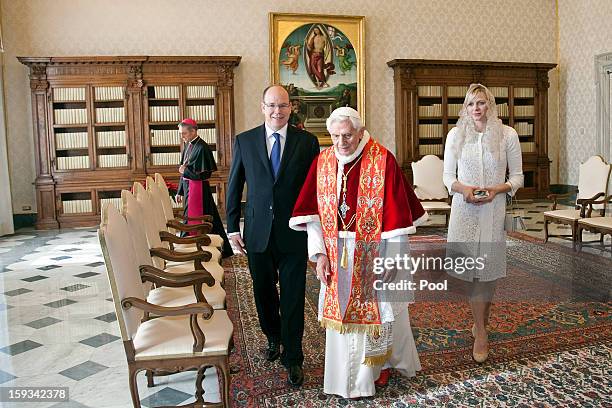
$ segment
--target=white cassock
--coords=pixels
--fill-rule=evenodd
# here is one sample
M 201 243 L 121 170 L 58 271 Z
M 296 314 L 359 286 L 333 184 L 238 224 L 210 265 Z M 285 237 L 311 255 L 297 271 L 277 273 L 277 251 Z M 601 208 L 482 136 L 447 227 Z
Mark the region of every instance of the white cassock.
M 382 324 L 392 322 L 392 353 L 383 366 L 365 365 L 367 334 L 351 332 L 342 334 L 330 328 L 326 329 L 326 343 L 324 385 L 324 393 L 335 394 L 345 398 L 352 398 L 373 396 L 376 392 L 374 382 L 379 376 L 382 368 L 394 368 L 406 376 L 414 376 L 421 368 L 419 359 L 409 320 L 408 302 L 386 302 L 378 300 Z M 308 254 L 311 261 L 316 262 L 318 254 L 327 254 L 319 215 L 295 216 L 290 221 L 290 226 L 295 229 L 304 230 L 304 225 L 308 235 Z M 339 254 L 342 250 L 345 238 L 348 252 L 348 265 L 346 269 L 340 266 L 340 256 L 338 256 L 338 289 L 339 297 L 347 297 L 351 286 L 356 233 L 349 231 L 339 231 L 337 247 Z M 413 227 L 404 228 L 382 232 L 379 257 L 394 257 L 399 247 L 408 248 L 408 233 L 414 233 L 416 225 L 423 223 L 427 218 L 427 212 L 413 223 Z M 369 136 L 368 134 L 352 156 L 339 158 L 337 181 L 337 189 L 339 198 L 344 164 L 352 162 L 361 151 Z M 321 282 L 318 319 L 322 320 L 325 295 L 327 287 Z

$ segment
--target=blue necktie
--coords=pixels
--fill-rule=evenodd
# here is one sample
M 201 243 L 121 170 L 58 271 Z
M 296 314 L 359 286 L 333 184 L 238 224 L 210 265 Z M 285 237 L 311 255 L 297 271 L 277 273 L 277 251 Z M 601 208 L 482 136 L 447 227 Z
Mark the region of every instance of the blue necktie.
M 273 173 L 275 180 L 276 180 L 280 166 L 281 157 L 280 134 L 274 133 L 271 135 L 274 137 L 275 141 L 271 151 L 270 160 Z

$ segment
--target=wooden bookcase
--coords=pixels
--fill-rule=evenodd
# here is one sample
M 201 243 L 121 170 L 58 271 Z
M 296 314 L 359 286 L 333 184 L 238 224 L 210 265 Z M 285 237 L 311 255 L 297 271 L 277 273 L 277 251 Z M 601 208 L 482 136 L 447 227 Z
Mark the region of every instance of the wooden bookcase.
M 97 225 L 103 203 L 120 204 L 120 190 L 129 188 L 134 181 L 143 181 L 148 174 L 161 173 L 167 181 L 178 182 L 181 147 L 177 126 L 181 118 L 194 117 L 199 125 L 199 134 L 214 151 L 219 168 L 210 181 L 220 212 L 225 213 L 224 199 L 234 136 L 233 71 L 242 58 L 235 56 L 210 57 L 206 56 L 172 57 L 132 56 L 126 57 L 58 57 L 40 58 L 18 57 L 19 61 L 29 67 L 35 148 L 37 207 L 38 211 L 37 228 L 42 229 Z
M 487 86 L 495 96 L 499 116 L 502 122 L 517 129 L 523 153 L 523 169 L 525 177 L 525 187 L 519 190 L 519 198 L 545 197 L 549 190 L 549 172 L 550 162 L 547 151 L 548 129 L 548 71 L 556 64 L 465 61 L 418 60 L 395 59 L 387 63 L 394 71 L 395 105 L 395 134 L 397 160 L 405 173 L 412 182 L 411 163 L 428 154 L 433 154 L 443 157 L 446 135 L 455 126 L 468 86 L 472 83 L 481 83 Z

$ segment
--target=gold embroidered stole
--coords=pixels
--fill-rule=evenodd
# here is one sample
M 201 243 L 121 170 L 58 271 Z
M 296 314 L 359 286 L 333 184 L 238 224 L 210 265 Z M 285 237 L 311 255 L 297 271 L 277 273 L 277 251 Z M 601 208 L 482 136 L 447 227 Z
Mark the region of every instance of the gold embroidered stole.
M 321 323 L 323 327 L 330 328 L 341 333 L 350 332 L 360 332 L 375 335 L 379 335 L 381 322 L 376 295 L 372 284 L 375 278 L 372 269 L 373 259 L 379 255 L 379 248 L 382 226 L 385 170 L 387 150 L 371 138 L 364 148 L 360 166 L 355 228 L 356 238 L 350 295 L 345 313 L 341 317 L 338 293 L 338 227 L 337 162 L 332 146 L 320 154 L 317 165 L 317 199 L 324 240 L 331 269 L 330 283 L 327 287 L 324 301 L 323 314 Z

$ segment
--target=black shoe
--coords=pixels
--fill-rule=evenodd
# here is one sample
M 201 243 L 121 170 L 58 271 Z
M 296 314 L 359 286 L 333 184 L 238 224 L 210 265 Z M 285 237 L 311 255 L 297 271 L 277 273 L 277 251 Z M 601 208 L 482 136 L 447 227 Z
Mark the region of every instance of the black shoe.
M 267 350 L 266 351 L 266 360 L 270 362 L 274 361 L 280 357 L 280 344 L 276 342 L 269 342 L 269 345 Z
M 288 368 L 288 383 L 294 387 L 298 387 L 302 385 L 304 380 L 304 376 L 302 367 L 299 365 L 293 365 Z

